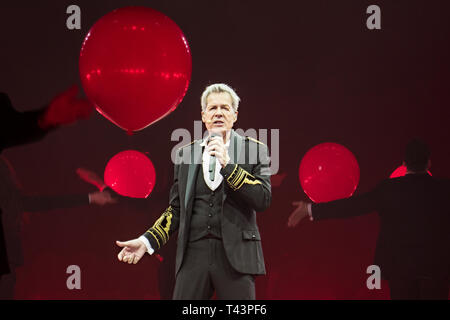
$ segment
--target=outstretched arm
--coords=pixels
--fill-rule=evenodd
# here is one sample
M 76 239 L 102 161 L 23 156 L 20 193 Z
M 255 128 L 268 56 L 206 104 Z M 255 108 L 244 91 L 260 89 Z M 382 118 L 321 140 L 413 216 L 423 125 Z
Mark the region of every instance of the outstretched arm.
M 118 246 L 123 248 L 118 255 L 119 262 L 120 261 L 131 263 L 136 263 L 141 259 L 145 252 L 151 254 L 162 247 L 169 239 L 172 234 L 177 231 L 179 227 L 180 211 L 180 204 L 178 186 L 179 157 L 174 167 L 174 182 L 170 191 L 169 202 L 169 206 L 157 220 L 152 227 L 147 230 L 143 235 L 138 238 L 124 242 L 117 241 L 116 243 Z
M 78 168 L 76 171 L 77 175 L 83 180 L 97 187 L 101 191 L 108 191 L 111 195 L 118 203 L 122 203 L 134 208 L 134 209 L 145 212 L 148 212 L 151 208 L 152 203 L 150 199 L 159 196 L 159 193 L 163 192 L 154 189 L 148 198 L 134 198 L 120 195 L 111 188 L 106 185 L 103 180 L 98 174 L 91 170 L 84 168 Z
M 44 137 L 47 132 L 59 126 L 69 124 L 81 119 L 87 118 L 90 114 L 93 108 L 91 104 L 85 99 L 78 99 L 76 96 L 78 92 L 78 87 L 74 85 L 58 95 L 46 106 L 38 110 L 25 112 L 19 112 L 14 109 L 8 96 L 4 93 L 0 93 L 0 149 L 28 143 L 36 141 Z
M 371 191 L 347 198 L 323 203 L 309 203 L 304 201 L 294 202 L 293 205 L 297 205 L 297 207 L 291 214 L 288 219 L 288 227 L 294 227 L 302 220 L 308 216 L 311 220 L 318 220 L 336 218 L 346 218 L 370 213 L 376 210 L 376 206 L 380 190 L 380 185 Z
M 169 198 L 169 206 L 157 220 L 152 227 L 147 230 L 142 236 L 147 239 L 150 245 L 153 250 L 157 250 L 163 246 L 168 241 L 170 237 L 174 232 L 178 230 L 179 226 L 180 214 L 180 204 L 178 184 L 178 176 L 179 164 L 175 164 L 174 173 L 174 182 L 171 188 Z
M 70 208 L 92 204 L 102 206 L 106 204 L 114 204 L 116 201 L 107 190 L 102 192 L 95 192 L 87 194 L 63 195 L 27 195 L 21 194 L 21 199 L 20 200 L 23 206 L 24 211 L 31 212 L 47 211 L 57 209 Z

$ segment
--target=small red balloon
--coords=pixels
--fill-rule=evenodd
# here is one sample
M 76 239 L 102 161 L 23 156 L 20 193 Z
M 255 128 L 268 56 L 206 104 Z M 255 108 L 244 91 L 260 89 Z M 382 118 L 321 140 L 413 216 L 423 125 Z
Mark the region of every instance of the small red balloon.
M 402 165 L 395 170 L 394 171 L 390 176 L 390 178 L 395 178 L 405 176 L 407 170 L 406 166 Z M 430 176 L 432 175 L 430 171 L 427 171 L 427 172 Z
M 359 165 L 354 155 L 346 148 L 340 144 L 332 143 L 322 143 L 310 149 L 305 155 L 301 161 L 299 168 L 299 177 L 301 185 L 304 191 L 311 200 L 315 202 L 325 202 L 350 197 L 354 192 L 358 186 L 360 175 Z
M 100 18 L 89 31 L 84 40 L 80 53 L 79 68 L 82 84 L 87 96 L 96 107 L 97 111 L 118 126 L 129 132 L 140 130 L 166 116 L 176 109 L 186 93 L 191 78 L 191 55 L 188 43 L 180 28 L 169 18 L 163 14 L 150 8 L 136 6 L 117 9 Z
M 104 182 L 116 192 L 121 195 L 136 198 L 147 198 L 154 188 L 156 177 L 155 169 L 150 159 L 142 153 L 134 150 L 127 150 L 119 153 L 112 157 L 107 164 L 104 174 Z

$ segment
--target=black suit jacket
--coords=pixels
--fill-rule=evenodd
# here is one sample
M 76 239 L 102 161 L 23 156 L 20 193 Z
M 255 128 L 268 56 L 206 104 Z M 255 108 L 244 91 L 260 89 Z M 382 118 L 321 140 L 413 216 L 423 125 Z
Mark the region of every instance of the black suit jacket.
M 46 106 L 38 110 L 23 112 L 19 112 L 14 109 L 7 94 L 0 92 L 0 152 L 6 148 L 29 143 L 36 141 L 44 137 L 48 131 L 39 127 L 38 121 L 45 111 Z
M 448 278 L 450 266 L 450 181 L 437 179 L 425 174 L 409 174 L 403 177 L 384 180 L 374 190 L 350 198 L 312 205 L 312 214 L 315 221 L 328 218 L 343 218 L 360 215 L 377 211 L 380 218 L 380 226 L 374 263 L 379 266 L 383 277 L 389 279 L 392 274 L 403 274 L 422 275 L 440 278 Z
M 224 189 L 222 204 L 221 229 L 223 242 L 228 259 L 231 264 L 236 271 L 247 274 L 265 274 L 265 268 L 260 235 L 256 220 L 256 212 L 264 211 L 269 207 L 271 200 L 271 189 L 268 150 L 267 146 L 251 138 L 241 136 L 232 130 L 229 151 L 231 161 L 220 171 L 223 177 Z M 170 205 L 153 226 L 144 235 L 149 241 L 152 247 L 157 250 L 166 243 L 171 235 L 178 230 L 178 237 L 175 272 L 178 272 L 182 264 L 189 237 L 190 224 L 194 195 L 196 177 L 201 167 L 202 148 L 200 140 L 179 149 L 174 167 L 174 182 L 170 192 Z
M 44 109 L 26 112 L 17 112 L 13 107 L 7 94 L 0 92 L 0 153 L 6 148 L 27 143 L 38 140 L 44 136 L 47 133 L 39 127 L 38 120 L 44 111 Z M 9 269 L 5 241 L 3 231 L 1 208 L 0 209 L 0 276 L 3 274 L 9 273 Z

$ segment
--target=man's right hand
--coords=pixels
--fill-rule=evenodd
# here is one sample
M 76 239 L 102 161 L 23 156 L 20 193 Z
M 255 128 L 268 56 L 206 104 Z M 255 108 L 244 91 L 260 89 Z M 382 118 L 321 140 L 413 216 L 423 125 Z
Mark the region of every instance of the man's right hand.
M 291 214 L 288 219 L 288 227 L 294 227 L 302 220 L 308 216 L 309 216 L 308 209 L 308 203 L 304 201 L 297 201 L 299 202 L 294 202 L 291 204 L 298 206 Z
M 146 246 L 142 241 L 138 239 L 133 239 L 135 240 L 130 240 L 125 242 L 115 241 L 118 246 L 123 248 L 118 255 L 118 260 L 127 263 L 132 264 L 136 264 L 143 257 L 147 250 Z
M 117 199 L 113 198 L 109 192 L 107 191 L 99 191 L 97 192 L 89 193 L 89 198 L 90 204 L 95 204 L 101 206 L 105 205 L 106 204 L 112 204 L 117 203 Z

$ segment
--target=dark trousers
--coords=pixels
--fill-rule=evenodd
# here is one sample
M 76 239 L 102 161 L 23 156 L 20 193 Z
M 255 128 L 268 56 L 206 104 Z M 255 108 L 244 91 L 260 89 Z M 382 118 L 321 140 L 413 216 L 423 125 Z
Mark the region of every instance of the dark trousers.
M 389 282 L 391 298 L 393 300 L 447 300 L 449 295 L 449 281 L 446 279 L 434 279 L 430 277 L 404 276 L 400 275 L 392 278 Z
M 202 300 L 211 299 L 215 290 L 217 299 L 224 300 L 255 300 L 255 284 L 253 275 L 239 273 L 233 269 L 228 260 L 221 240 L 213 238 L 203 238 L 189 243 L 187 247 L 182 265 L 177 275 L 173 298 L 175 300 Z

